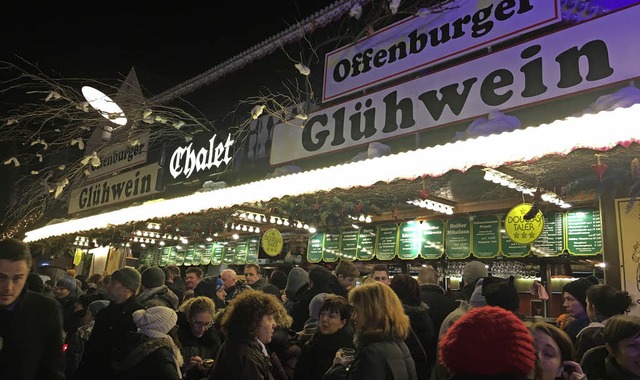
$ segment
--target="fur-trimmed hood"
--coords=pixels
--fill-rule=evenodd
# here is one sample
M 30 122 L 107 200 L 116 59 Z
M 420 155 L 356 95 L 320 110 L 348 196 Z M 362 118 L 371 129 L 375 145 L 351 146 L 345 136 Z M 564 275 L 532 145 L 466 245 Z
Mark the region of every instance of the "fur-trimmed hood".
M 170 352 L 174 359 L 178 372 L 183 363 L 183 359 L 178 349 L 170 337 L 154 338 L 150 338 L 138 333 L 135 333 L 135 337 L 132 338 L 133 343 L 130 350 L 121 358 L 115 358 L 113 362 L 113 369 L 118 373 L 125 372 L 133 368 L 149 355 L 158 349 L 165 348 Z

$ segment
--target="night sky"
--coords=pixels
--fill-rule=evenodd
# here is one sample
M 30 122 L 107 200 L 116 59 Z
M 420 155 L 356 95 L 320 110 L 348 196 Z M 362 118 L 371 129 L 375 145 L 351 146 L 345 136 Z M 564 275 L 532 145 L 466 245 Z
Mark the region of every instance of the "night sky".
M 248 2 L 208 2 L 204 3 L 189 1 L 144 3 L 128 2 L 119 8 L 114 8 L 112 3 L 100 3 L 50 2 L 38 4 L 17 1 L 12 15 L 7 15 L 0 26 L 2 33 L 0 40 L 0 60 L 18 62 L 16 55 L 37 66 L 46 73 L 62 78 L 122 79 L 134 66 L 141 82 L 153 93 L 161 92 L 192 77 L 241 52 L 334 2 L 330 0 L 275 0 Z M 235 6 L 237 11 L 228 11 Z

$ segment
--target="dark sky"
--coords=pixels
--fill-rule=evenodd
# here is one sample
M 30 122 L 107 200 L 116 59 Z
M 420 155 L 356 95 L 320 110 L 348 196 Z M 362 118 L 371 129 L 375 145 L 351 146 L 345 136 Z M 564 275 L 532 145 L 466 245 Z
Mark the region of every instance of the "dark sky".
M 143 86 L 154 93 L 161 92 L 196 75 L 237 54 L 317 11 L 336 1 L 330 0 L 297 0 L 196 2 L 183 0 L 172 2 L 126 2 L 119 9 L 109 2 L 83 3 L 65 1 L 38 3 L 16 1 L 11 15 L 6 15 L 0 27 L 0 60 L 16 62 L 16 54 L 30 63 L 37 64 L 43 71 L 65 78 L 88 78 L 104 80 L 124 77 L 133 65 Z

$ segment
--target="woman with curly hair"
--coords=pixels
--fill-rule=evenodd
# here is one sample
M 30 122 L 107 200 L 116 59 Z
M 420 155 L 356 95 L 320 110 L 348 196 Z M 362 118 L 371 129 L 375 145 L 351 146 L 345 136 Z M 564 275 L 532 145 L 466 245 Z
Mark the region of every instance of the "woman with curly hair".
M 245 290 L 235 297 L 226 308 L 222 320 L 222 328 L 225 338 L 213 367 L 209 375 L 209 379 L 247 380 L 260 379 L 275 379 L 271 371 L 271 360 L 265 345 L 270 343 L 276 326 L 290 326 L 291 320 L 282 303 L 275 296 L 259 291 Z
M 414 361 L 409 350 L 404 342 L 410 332 L 410 322 L 398 297 L 389 286 L 380 282 L 375 282 L 359 286 L 351 290 L 348 297 L 353 309 L 352 317 L 356 325 L 355 343 L 356 347 L 356 353 L 354 358 L 350 359 L 338 351 L 334 360 L 334 364 L 324 375 L 323 380 L 343 379 L 356 380 L 364 379 L 369 380 L 417 380 L 417 375 Z

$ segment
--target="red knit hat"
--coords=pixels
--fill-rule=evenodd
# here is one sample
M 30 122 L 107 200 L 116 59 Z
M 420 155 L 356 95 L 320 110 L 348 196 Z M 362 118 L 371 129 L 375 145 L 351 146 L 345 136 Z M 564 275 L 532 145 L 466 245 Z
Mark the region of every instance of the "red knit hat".
M 478 308 L 473 308 L 458 320 L 441 339 L 439 345 L 439 357 L 441 362 L 451 375 L 475 375 L 490 376 L 502 374 L 527 375 L 533 371 L 535 362 L 536 352 L 533 345 L 533 339 L 523 322 L 511 312 L 499 307 L 487 306 Z

